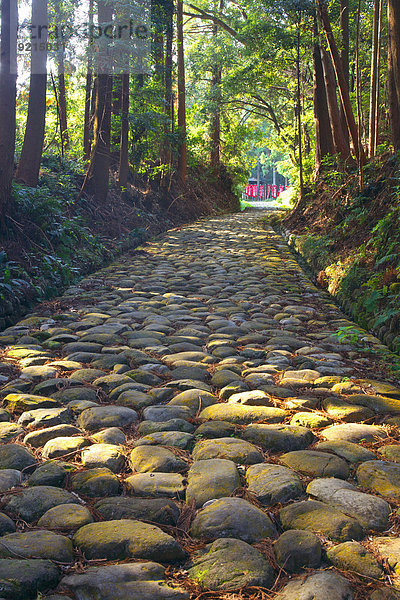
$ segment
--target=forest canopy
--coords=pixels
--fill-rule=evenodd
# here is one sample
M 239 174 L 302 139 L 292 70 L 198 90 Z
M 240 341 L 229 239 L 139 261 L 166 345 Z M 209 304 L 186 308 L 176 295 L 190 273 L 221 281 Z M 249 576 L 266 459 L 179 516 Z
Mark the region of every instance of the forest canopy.
M 168 188 L 173 180 L 185 185 L 188 169 L 206 168 L 210 178 L 227 173 L 239 191 L 246 181 L 258 150 L 267 149 L 267 162 L 279 162 L 279 169 L 294 183 L 301 199 L 309 185 L 331 167 L 346 171 L 358 170 L 362 181 L 363 166 L 378 153 L 397 151 L 400 144 L 400 8 L 395 0 L 192 0 L 156 0 L 152 2 L 119 0 L 35 0 L 27 1 L 1 0 L 0 139 L 0 212 L 7 215 L 15 197 L 15 186 L 38 186 L 44 159 L 52 156 L 68 162 L 82 175 L 80 190 L 71 203 L 88 194 L 100 203 L 105 201 L 112 186 L 124 194 L 138 177 L 153 182 L 162 189 Z

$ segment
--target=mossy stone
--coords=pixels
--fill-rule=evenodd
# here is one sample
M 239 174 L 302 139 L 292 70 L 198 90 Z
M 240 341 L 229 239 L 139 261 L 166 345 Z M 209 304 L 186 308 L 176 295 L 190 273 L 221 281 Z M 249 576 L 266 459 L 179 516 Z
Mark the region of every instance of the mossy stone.
M 7 600 L 31 600 L 36 599 L 38 592 L 44 592 L 57 586 L 59 580 L 61 575 L 59 568 L 50 560 L 36 559 L 25 560 L 21 559 L 0 559 L 0 588 L 2 596 Z
M 30 394 L 8 394 L 3 400 L 3 408 L 10 412 L 19 414 L 31 410 L 42 408 L 56 408 L 60 406 L 60 404 L 56 399 Z
M 111 471 L 107 468 L 93 468 L 86 471 L 76 473 L 71 476 L 71 486 L 73 491 L 79 494 L 91 497 L 105 497 L 118 495 L 120 492 L 120 483 L 118 477 Z
M 356 474 L 359 484 L 367 489 L 386 497 L 400 499 L 400 465 L 397 463 L 374 460 L 360 464 L 357 470 Z
M 369 578 L 378 579 L 382 576 L 383 572 L 381 567 L 373 555 L 363 546 L 357 542 L 351 542 L 349 541 L 330 548 L 327 551 L 327 557 L 334 566 L 342 570 L 352 571 Z
M 24 428 L 19 425 L 15 423 L 4 422 L 0 422 L 0 443 L 5 443 L 17 437 L 24 432 Z
M 7 513 L 19 515 L 24 520 L 30 523 L 40 518 L 46 511 L 55 506 L 62 504 L 78 504 L 78 499 L 72 494 L 65 490 L 50 486 L 37 486 L 25 489 L 16 495 L 13 495 L 7 498 L 7 503 L 4 509 Z
M 394 571 L 396 575 L 400 575 L 400 541 L 398 538 L 394 538 L 383 536 L 381 537 L 375 537 L 373 540 L 373 545 L 374 549 L 378 551 L 381 556 L 387 560 L 389 565 Z
M 272 567 L 258 551 L 247 543 L 237 539 L 221 538 L 207 546 L 194 557 L 192 566 L 188 570 L 188 576 L 198 582 L 201 587 L 207 589 L 232 591 L 247 586 L 259 586 L 267 588 L 271 587 L 274 579 L 274 573 Z
M 347 482 L 340 479 L 332 478 L 323 478 L 319 479 L 315 479 L 307 486 L 307 493 L 321 501 L 335 507 L 350 516 L 356 519 L 366 530 L 383 531 L 388 527 L 388 520 L 390 515 L 391 509 L 390 505 L 384 500 L 374 495 L 363 493 L 354 486 Z
M 333 571 L 318 571 L 306 576 L 302 575 L 286 584 L 283 588 L 277 595 L 274 600 L 346 600 L 353 600 L 354 596 L 352 587 L 347 579 Z
M 166 431 L 162 432 L 156 432 L 140 438 L 133 443 L 134 447 L 145 445 L 159 445 L 176 447 L 182 449 L 187 449 L 192 443 L 194 439 L 193 435 L 188 433 L 173 431 L 169 432 Z
M 202 390 L 196 389 L 191 389 L 182 392 L 174 397 L 168 404 L 172 406 L 185 406 L 189 408 L 193 417 L 202 409 L 217 403 L 218 399 L 210 393 Z
M 400 399 L 392 398 L 385 396 L 362 394 L 354 394 L 347 396 L 346 400 L 351 403 L 363 406 L 378 414 L 400 414 Z
M 75 469 L 74 465 L 59 461 L 49 461 L 39 466 L 29 478 L 27 482 L 28 486 L 47 486 L 62 487 L 68 473 L 72 473 Z
M 111 406 L 101 406 L 89 408 L 81 412 L 77 420 L 77 425 L 82 428 L 88 431 L 97 431 L 104 428 L 111 427 L 121 427 L 128 426 L 136 422 L 138 418 L 137 412 L 134 410 L 126 407 L 109 405 Z
M 301 529 L 323 534 L 333 540 L 341 542 L 354 539 L 359 540 L 364 537 L 363 529 L 356 519 L 349 517 L 335 508 L 314 500 L 308 500 L 295 503 L 283 508 L 280 512 L 280 519 L 285 529 Z
M 57 425 L 36 431 L 31 432 L 26 435 L 24 439 L 24 444 L 28 444 L 36 448 L 43 446 L 50 440 L 55 438 L 62 437 L 72 436 L 81 433 L 80 429 L 72 425 L 66 424 Z
M 214 440 L 204 440 L 197 442 L 193 450 L 192 456 L 195 461 L 202 461 L 217 458 L 230 460 L 238 464 L 248 465 L 263 462 L 264 458 L 258 449 L 252 444 L 246 441 L 235 438 L 228 437 Z
M 235 432 L 235 426 L 227 421 L 209 421 L 204 423 L 203 423 L 195 430 L 194 434 L 196 438 L 209 438 L 211 439 L 228 437 Z
M 157 563 L 143 562 L 141 563 L 132 563 L 94 567 L 90 567 L 83 573 L 69 575 L 63 578 L 61 585 L 62 589 L 71 590 L 75 597 L 84 600 L 94 599 L 109 600 L 149 600 L 189 600 L 189 594 L 177 587 L 171 588 L 163 582 L 164 574 L 164 568 Z
M 20 445 L 10 443 L 0 447 L 0 469 L 9 469 L 21 471 L 36 464 L 36 459 L 29 451 Z
M 171 419 L 162 422 L 148 421 L 145 420 L 140 423 L 138 427 L 138 430 L 141 435 L 147 435 L 151 434 L 155 432 L 168 431 L 180 431 L 188 433 L 192 433 L 195 429 L 194 425 L 183 419 L 177 418 L 179 419 Z
M 52 394 L 52 398 L 53 398 L 63 405 L 78 401 L 97 402 L 97 393 L 95 389 L 87 387 L 79 387 L 72 387 L 63 389 Z
M 66 505 L 59 505 L 48 510 L 38 521 L 38 527 L 42 527 L 48 529 L 55 529 L 69 531 L 74 531 L 87 524 L 93 522 L 93 518 L 89 510 L 85 506 L 65 504 Z
M 98 467 L 105 467 L 111 470 L 112 472 L 117 473 L 121 472 L 125 464 L 125 459 L 122 451 L 117 445 L 104 443 L 99 443 L 86 447 L 83 451 L 81 457 L 82 465 L 90 469 Z
M 378 448 L 377 452 L 389 461 L 397 463 L 400 463 L 400 445 L 397 445 L 392 444 L 384 446 Z
M 223 404 L 219 403 L 211 406 L 201 411 L 199 418 L 203 420 L 210 420 L 227 421 L 236 424 L 248 424 L 259 421 L 264 421 L 272 423 L 279 423 L 283 421 L 288 414 L 288 412 L 278 408 L 272 407 Z
M 309 450 L 300 450 L 291 452 L 284 454 L 280 457 L 280 462 L 289 467 L 306 475 L 320 477 L 325 476 L 339 477 L 345 479 L 349 476 L 349 468 L 346 462 L 342 459 L 336 456 L 321 452 Z
M 200 460 L 194 463 L 188 473 L 188 486 L 186 492 L 186 500 L 188 503 L 195 502 L 196 507 L 200 507 L 206 502 L 213 499 L 230 496 L 241 484 L 240 475 L 234 463 L 230 460 L 217 458 L 208 460 Z
M 122 497 L 105 498 L 98 501 L 95 505 L 95 509 L 106 521 L 126 519 L 141 520 L 145 520 L 165 525 L 176 525 L 180 514 L 177 504 L 172 500 L 164 498 L 134 498 Z
M 177 473 L 157 473 L 152 472 L 148 473 L 138 473 L 132 476 L 126 478 L 125 482 L 128 493 L 137 496 L 141 496 L 155 498 L 163 497 L 170 498 L 178 498 L 183 499 L 185 494 L 185 484 L 183 476 Z
M 291 529 L 284 532 L 274 543 L 274 550 L 277 562 L 286 571 L 291 572 L 295 572 L 303 568 L 318 568 L 321 562 L 321 544 L 319 538 L 313 533 L 308 531 Z
M 375 454 L 370 450 L 358 444 L 345 441 L 335 440 L 333 441 L 328 441 L 320 442 L 315 445 L 315 450 L 322 451 L 331 452 L 351 463 L 358 463 L 376 459 Z
M 133 470 L 139 473 L 154 472 L 161 472 L 165 473 L 174 472 L 180 472 L 187 469 L 187 463 L 179 458 L 168 449 L 157 446 L 148 446 L 139 446 L 133 449 L 130 456 L 131 465 Z
M 260 445 L 265 449 L 277 452 L 282 451 L 288 451 L 301 450 L 306 448 L 314 441 L 315 437 L 311 431 L 306 427 L 282 424 L 256 424 L 247 426 L 243 434 L 243 438 L 255 444 Z
M 74 544 L 83 552 L 87 559 L 93 559 L 122 560 L 126 558 L 157 560 L 164 562 L 173 562 L 185 558 L 185 552 L 175 539 L 157 527 L 140 521 L 122 519 L 88 524 L 78 530 L 73 537 Z
M 89 440 L 82 436 L 68 437 L 70 436 L 54 437 L 46 442 L 42 451 L 42 457 L 46 459 L 53 459 L 73 454 L 90 444 Z
M 69 563 L 73 562 L 73 549 L 71 541 L 67 537 L 49 531 L 41 530 L 36 530 L 19 533 L 12 533 L 5 535 L 1 538 L 0 551 L 0 558 L 12 558 L 16 556 L 27 558 L 40 558 L 52 560 L 65 563 Z
M 323 407 L 325 411 L 335 419 L 339 419 L 345 422 L 360 422 L 371 418 L 375 415 L 370 409 L 360 405 L 350 403 L 340 399 L 332 398 L 328 398 L 323 401 Z
M 332 422 L 332 420 L 324 415 L 313 412 L 299 412 L 293 416 L 290 422 L 290 425 L 297 425 L 306 427 L 320 429 L 318 428 L 329 426 Z
M 258 500 L 263 504 L 270 505 L 278 503 L 284 503 L 292 499 L 297 498 L 303 494 L 303 485 L 300 479 L 291 469 L 279 465 L 262 463 L 250 467 L 246 473 L 246 481 L 248 486 L 248 490 L 255 495 Z
M 236 538 L 251 543 L 267 537 L 276 537 L 276 529 L 269 517 L 260 509 L 243 499 L 233 497 L 231 498 L 222 498 L 214 501 L 197 514 L 192 524 L 190 531 L 193 537 L 209 539 L 224 537 Z
M 364 441 L 368 442 L 375 441 L 375 438 L 381 438 L 383 439 L 387 437 L 387 433 L 381 426 L 357 423 L 342 423 L 344 424 L 334 425 L 322 430 L 320 433 L 326 439 L 330 441 L 343 441 L 357 443 Z
M 0 513 L 0 536 L 2 536 L 8 533 L 12 533 L 16 531 L 16 526 L 14 522 L 10 517 L 5 514 L 1 512 Z
M 12 488 L 21 484 L 22 480 L 22 475 L 20 471 L 15 469 L 4 469 L 0 471 L 0 493 L 5 492 Z

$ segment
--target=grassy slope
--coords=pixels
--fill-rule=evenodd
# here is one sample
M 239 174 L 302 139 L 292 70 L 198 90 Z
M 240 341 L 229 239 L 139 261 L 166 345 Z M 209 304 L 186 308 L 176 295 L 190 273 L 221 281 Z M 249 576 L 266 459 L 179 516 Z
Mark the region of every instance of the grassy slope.
M 281 226 L 293 234 L 293 244 L 311 266 L 316 275 L 318 283 L 336 297 L 347 312 L 363 327 L 372 331 L 396 352 L 400 353 L 400 160 L 396 157 L 388 156 L 372 162 L 365 168 L 365 188 L 360 192 L 358 177 L 329 172 L 310 195 L 305 211 L 293 211 L 283 219 Z

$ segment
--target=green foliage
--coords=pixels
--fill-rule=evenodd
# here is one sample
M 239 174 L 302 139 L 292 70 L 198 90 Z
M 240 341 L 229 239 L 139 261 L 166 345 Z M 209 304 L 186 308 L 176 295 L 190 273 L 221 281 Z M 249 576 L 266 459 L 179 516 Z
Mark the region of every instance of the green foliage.
M 366 333 L 361 331 L 357 328 L 352 325 L 350 326 L 344 326 L 339 328 L 334 334 L 340 342 L 347 342 L 358 347 L 359 349 L 365 347 L 363 336 Z
M 326 235 L 317 235 L 305 234 L 307 235 L 297 237 L 296 244 L 301 254 L 305 256 L 310 263 L 315 269 L 320 270 L 325 267 L 331 255 L 333 248 L 333 243 L 330 237 Z

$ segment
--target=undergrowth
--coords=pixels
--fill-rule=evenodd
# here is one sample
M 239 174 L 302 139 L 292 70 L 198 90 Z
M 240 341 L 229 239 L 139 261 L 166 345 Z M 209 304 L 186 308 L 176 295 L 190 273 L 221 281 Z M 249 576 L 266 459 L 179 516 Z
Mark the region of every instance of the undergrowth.
M 187 183 L 183 188 L 171 180 L 168 186 L 160 187 L 159 183 L 143 179 L 131 180 L 122 196 L 112 181 L 106 203 L 100 204 L 92 197 L 82 196 L 77 201 L 84 174 L 83 166 L 75 161 L 57 156 L 48 155 L 43 158 L 39 184 L 35 189 L 14 183 L 12 192 L 13 210 L 1 221 L 7 225 L 0 230 L 0 330 L 14 321 L 36 301 L 50 298 L 85 275 L 99 268 L 121 252 L 134 248 L 147 239 L 169 228 L 195 219 L 203 215 L 238 209 L 239 203 L 230 190 L 229 175 L 221 173 L 221 181 L 217 183 L 209 180 L 206 173 L 199 168 L 189 174 Z
M 357 174 L 349 175 L 339 171 L 327 172 L 315 186 L 312 198 L 304 211 L 293 211 L 283 219 L 282 224 L 294 234 L 294 246 L 306 259 L 315 273 L 318 283 L 336 297 L 343 307 L 362 327 L 371 330 L 396 352 L 400 354 L 400 155 L 377 158 L 365 167 L 365 187 L 360 191 Z

